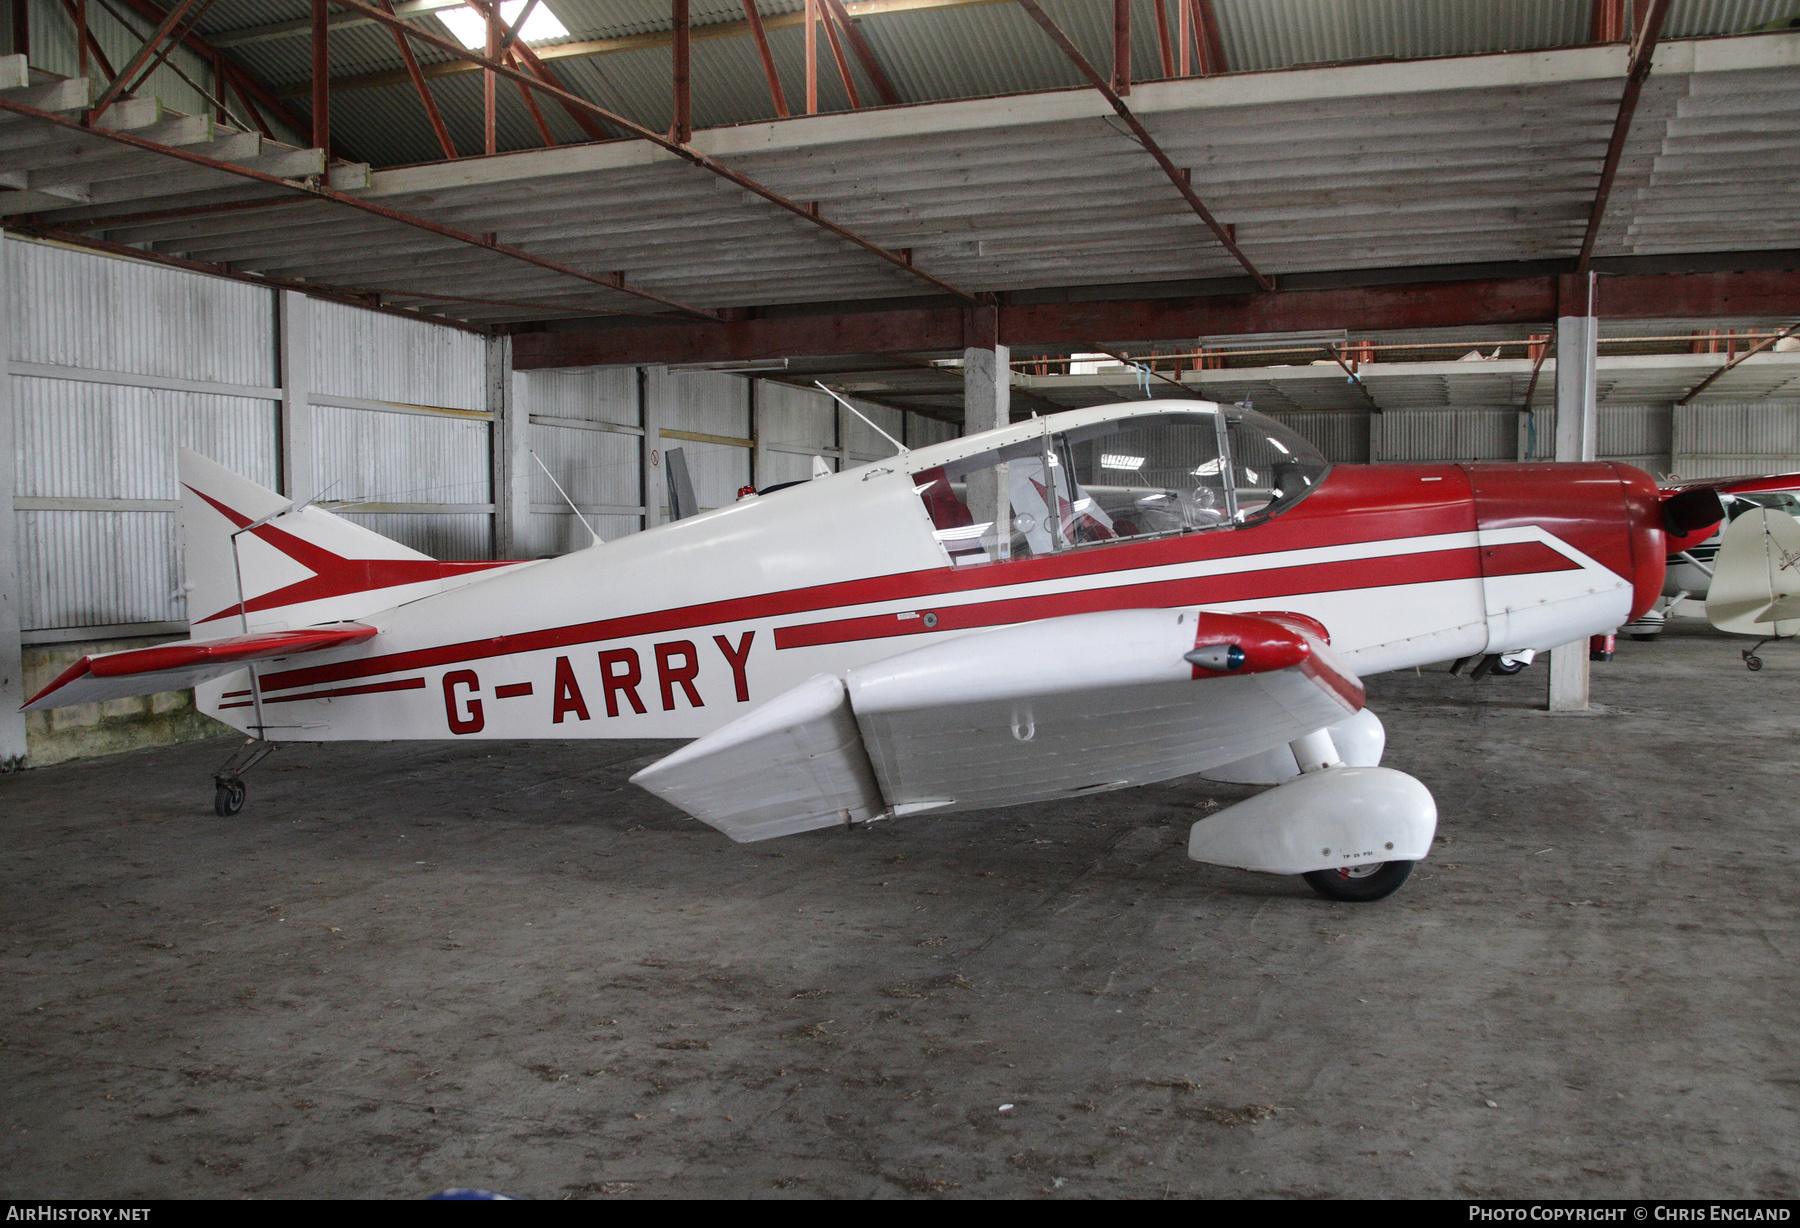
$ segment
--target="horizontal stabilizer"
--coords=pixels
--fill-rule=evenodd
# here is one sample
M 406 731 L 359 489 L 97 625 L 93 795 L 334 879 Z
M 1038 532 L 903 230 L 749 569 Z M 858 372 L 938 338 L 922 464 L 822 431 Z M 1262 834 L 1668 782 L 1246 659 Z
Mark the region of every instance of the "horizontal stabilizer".
M 633 775 L 631 781 L 743 843 L 874 818 L 884 809 L 840 678 L 821 674 Z
M 321 627 L 258 633 L 201 641 L 191 640 L 94 656 L 85 656 L 22 706 L 26 712 L 183 689 L 222 675 L 252 661 L 271 660 L 359 643 L 376 635 L 376 628 L 361 623 L 344 623 Z
M 1800 631 L 1800 523 L 1783 510 L 1758 508 L 1739 517 L 1724 531 L 1716 558 L 1706 602 L 1707 618 L 1722 631 L 1763 636 L 1788 636 Z

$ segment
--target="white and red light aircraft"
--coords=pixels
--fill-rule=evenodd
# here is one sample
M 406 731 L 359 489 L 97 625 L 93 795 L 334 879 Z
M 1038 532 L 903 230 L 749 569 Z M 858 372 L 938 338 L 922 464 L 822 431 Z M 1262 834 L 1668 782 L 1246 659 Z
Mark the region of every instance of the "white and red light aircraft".
M 1376 900 L 1396 889 L 1432 845 L 1437 808 L 1421 782 L 1379 764 L 1386 735 L 1364 704 L 1363 675 L 1448 659 L 1564 644 L 1630 622 L 1662 591 L 1668 531 L 1718 520 L 1711 491 L 1660 493 L 1651 477 L 1625 465 L 1329 465 L 1301 437 L 1251 410 L 1191 401 L 1153 401 L 1069 411 L 946 442 L 779 490 L 558 558 L 521 563 L 441 564 L 315 506 L 298 505 L 189 451 L 178 459 L 191 640 L 83 659 L 25 705 L 32 710 L 195 685 L 201 709 L 253 736 L 215 780 L 221 815 L 243 804 L 242 768 L 280 740 L 695 738 L 632 779 L 740 842 L 820 828 L 1069 797 L 1189 775 L 1277 786 L 1195 824 L 1188 846 L 1194 860 L 1305 877 L 1331 899 Z

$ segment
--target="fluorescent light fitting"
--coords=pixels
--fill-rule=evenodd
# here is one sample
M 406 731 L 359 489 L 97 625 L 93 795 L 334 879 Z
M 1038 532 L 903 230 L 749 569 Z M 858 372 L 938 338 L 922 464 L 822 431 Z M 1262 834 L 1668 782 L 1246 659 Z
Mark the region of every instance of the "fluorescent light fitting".
M 487 25 L 485 17 L 464 4 L 460 7 L 438 11 L 435 15 L 470 50 L 485 49 L 487 41 Z M 568 36 L 569 31 L 541 0 L 529 16 L 519 34 L 520 42 L 535 43 Z M 500 11 L 502 25 L 509 28 L 523 10 L 527 0 L 502 0 Z
M 1146 461 L 1146 457 L 1114 454 L 1102 454 L 1101 459 L 1102 468 L 1124 471 L 1137 471 L 1142 469 Z

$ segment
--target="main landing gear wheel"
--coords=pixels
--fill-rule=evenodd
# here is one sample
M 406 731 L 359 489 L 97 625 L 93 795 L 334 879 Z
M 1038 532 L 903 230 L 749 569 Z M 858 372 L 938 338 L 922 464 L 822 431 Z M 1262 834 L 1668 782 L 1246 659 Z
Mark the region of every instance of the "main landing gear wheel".
M 242 810 L 246 797 L 247 790 L 243 781 L 238 779 L 217 782 L 215 793 L 215 812 L 221 818 L 234 816 Z
M 1373 902 L 1384 898 L 1396 891 L 1407 880 L 1414 865 L 1413 861 L 1389 861 L 1309 872 L 1303 875 L 1309 886 L 1319 895 L 1329 900 L 1349 902 Z
M 1526 667 L 1526 663 L 1522 661 L 1508 661 L 1503 658 L 1494 663 L 1489 672 L 1499 675 L 1506 676 L 1516 675 Z

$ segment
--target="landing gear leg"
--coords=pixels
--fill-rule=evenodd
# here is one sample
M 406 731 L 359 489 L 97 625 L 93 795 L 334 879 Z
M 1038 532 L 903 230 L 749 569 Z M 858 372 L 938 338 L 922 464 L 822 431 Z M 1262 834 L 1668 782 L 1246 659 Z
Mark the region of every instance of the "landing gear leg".
M 235 816 L 243 807 L 248 791 L 241 776 L 276 750 L 274 743 L 254 738 L 248 740 L 214 773 L 215 793 L 214 805 L 216 814 L 221 818 Z

